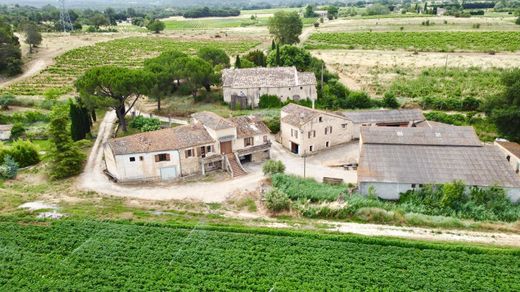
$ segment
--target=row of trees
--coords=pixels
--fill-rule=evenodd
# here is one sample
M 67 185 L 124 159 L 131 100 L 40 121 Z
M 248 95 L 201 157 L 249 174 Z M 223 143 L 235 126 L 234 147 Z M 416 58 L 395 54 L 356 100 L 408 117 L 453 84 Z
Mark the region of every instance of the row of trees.
M 190 56 L 178 51 L 170 51 L 162 53 L 158 57 L 146 60 L 143 69 L 132 69 L 114 66 L 95 67 L 87 71 L 76 81 L 75 85 L 80 97 L 80 102 L 91 111 L 97 108 L 110 107 L 116 111 L 121 130 L 127 131 L 125 116 L 129 113 L 139 98 L 146 95 L 157 100 L 159 111 L 161 99 L 181 89 L 189 92 L 196 98 L 199 90 L 203 86 L 209 93 L 211 86 L 220 82 L 221 70 L 230 66 L 229 58 L 224 50 L 208 47 L 199 50 L 196 56 Z
M 0 74 L 4 74 L 10 76 L 15 75 L 21 73 L 22 69 L 22 63 L 20 45 L 19 40 L 14 34 L 9 24 L 0 18 Z
M 193 8 L 189 9 L 183 13 L 183 17 L 188 18 L 214 17 L 222 17 L 239 16 L 240 14 L 240 9 L 234 8 L 213 8 L 203 7 L 201 8 Z

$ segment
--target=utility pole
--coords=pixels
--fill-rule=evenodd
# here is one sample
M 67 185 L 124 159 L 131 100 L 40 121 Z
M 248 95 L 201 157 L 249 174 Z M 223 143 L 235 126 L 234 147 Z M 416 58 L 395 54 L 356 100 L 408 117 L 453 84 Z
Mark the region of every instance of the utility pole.
M 64 33 L 68 32 L 66 31 L 71 31 L 73 28 L 71 21 L 70 16 L 66 8 L 65 4 L 65 0 L 58 0 L 60 5 L 60 20 L 63 30 Z

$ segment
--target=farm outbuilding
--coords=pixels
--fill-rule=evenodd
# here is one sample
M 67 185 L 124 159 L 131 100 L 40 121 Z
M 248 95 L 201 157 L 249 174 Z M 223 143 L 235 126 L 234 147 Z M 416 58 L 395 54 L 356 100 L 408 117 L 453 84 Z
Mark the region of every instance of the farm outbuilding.
M 342 112 L 341 114 L 354 123 L 354 128 L 353 134 L 356 139 L 360 137 L 360 128 L 363 126 L 398 127 L 411 127 L 418 123 L 422 122 L 426 120 L 421 110 L 417 109 L 398 109 L 394 110 L 370 110 L 348 111 Z
M 305 100 L 310 100 L 313 104 L 317 98 L 317 94 L 316 87 L 317 83 L 316 78 L 313 72 L 298 72 L 295 67 L 272 67 L 269 68 L 224 69 L 222 75 L 224 101 L 228 103 L 234 108 L 245 108 L 258 107 L 261 95 L 274 95 L 279 97 L 281 101 L 294 100 L 294 101 Z
M 360 141 L 361 147 L 358 174 L 358 185 L 361 193 L 368 194 L 371 188 L 382 199 L 398 200 L 401 193 L 430 184 L 441 184 L 459 180 L 470 186 L 484 187 L 499 186 L 503 187 L 512 201 L 518 201 L 520 197 L 520 178 L 509 166 L 507 161 L 498 148 L 492 145 L 485 145 L 481 143 L 472 127 L 453 127 L 435 128 L 402 128 L 362 127 Z

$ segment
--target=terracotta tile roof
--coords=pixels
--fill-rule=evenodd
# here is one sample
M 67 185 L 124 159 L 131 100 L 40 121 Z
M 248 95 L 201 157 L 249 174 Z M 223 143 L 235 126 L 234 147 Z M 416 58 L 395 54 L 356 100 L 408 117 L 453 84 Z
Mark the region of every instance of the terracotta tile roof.
M 512 142 L 508 142 L 498 141 L 496 143 L 498 144 L 510 152 L 515 156 L 519 158 L 520 158 L 520 144 Z
M 241 116 L 237 117 L 233 117 L 228 120 L 234 123 L 237 129 L 237 138 L 243 138 L 250 137 L 258 135 L 265 135 L 270 133 L 269 129 L 258 117 L 254 116 Z
M 182 149 L 200 145 L 214 143 L 215 141 L 201 125 L 184 125 L 173 128 L 169 128 L 156 131 L 142 133 L 120 138 L 112 139 L 107 142 L 111 148 L 115 155 L 120 155 L 166 151 Z
M 200 112 L 193 114 L 192 115 L 193 118 L 201 123 L 205 126 L 214 130 L 217 130 L 230 128 L 234 128 L 235 126 L 233 123 L 222 117 L 212 112 L 204 111 L 205 112 Z
M 399 110 L 371 110 L 349 111 L 342 112 L 342 114 L 350 120 L 355 123 L 401 123 L 413 121 L 421 121 L 426 120 L 421 110 L 417 109 L 401 109 Z
M 286 116 L 281 119 L 281 123 L 282 122 L 298 127 L 302 126 L 316 117 L 321 114 L 333 116 L 342 119 L 346 119 L 345 117 L 329 112 L 314 109 L 291 103 L 282 108 L 282 111 L 287 114 Z
M 361 127 L 361 138 L 364 144 L 385 144 L 408 145 L 430 145 L 453 146 L 483 146 L 472 127 L 456 127 L 458 126 L 429 128 L 422 127 L 418 128 L 406 127 L 374 127 L 369 126 L 365 127 Z
M 265 68 L 260 67 L 256 68 L 236 69 L 225 69 L 222 74 L 223 84 L 224 87 L 240 88 L 279 87 L 286 87 L 308 85 L 316 85 L 317 83 L 314 73 L 310 72 L 298 72 L 295 67 L 275 67 Z

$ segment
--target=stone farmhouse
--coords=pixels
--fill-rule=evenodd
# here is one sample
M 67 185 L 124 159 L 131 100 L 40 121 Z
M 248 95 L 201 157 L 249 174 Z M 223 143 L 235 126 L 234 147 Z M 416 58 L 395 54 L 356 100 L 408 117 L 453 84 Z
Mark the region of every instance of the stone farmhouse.
M 520 144 L 512 142 L 504 141 L 495 141 L 495 145 L 502 151 L 503 155 L 509 163 L 515 172 L 516 173 L 520 175 Z
M 6 141 L 10 139 L 11 137 L 11 131 L 13 127 L 13 125 L 0 125 L 0 141 Z
M 261 96 L 264 95 L 274 95 L 279 97 L 281 101 L 293 100 L 297 101 L 306 99 L 311 100 L 313 104 L 317 98 L 316 84 L 317 85 L 315 74 L 311 72 L 298 72 L 295 67 L 273 67 L 269 68 L 226 69 L 224 69 L 222 75 L 224 101 L 230 104 L 232 108 L 240 107 L 245 108 L 257 107 Z
M 309 108 L 295 104 L 289 104 L 282 108 L 280 120 L 280 134 L 279 138 L 282 145 L 293 153 L 301 156 L 305 156 L 330 147 L 351 141 L 353 137 L 353 123 L 343 116 L 338 114 Z
M 368 194 L 371 187 L 380 198 L 394 200 L 399 199 L 401 193 L 421 187 L 427 184 L 440 184 L 460 180 L 465 182 L 468 186 L 489 187 L 497 185 L 503 187 L 512 201 L 518 201 L 520 197 L 520 179 L 510 167 L 503 154 L 496 146 L 482 144 L 472 127 L 460 127 L 453 126 L 433 128 L 419 127 L 415 128 L 361 127 L 360 154 L 358 173 L 358 186 L 361 194 Z
M 210 171 L 223 170 L 230 172 L 233 177 L 240 176 L 246 174 L 241 162 L 260 161 L 270 158 L 270 149 L 269 130 L 260 120 L 252 116 L 225 119 L 211 112 L 203 112 L 192 115 L 193 120 L 191 124 L 128 136 L 109 140 L 104 146 L 104 154 L 107 174 L 119 182 L 129 182 L 171 180 L 186 176 L 203 175 Z
M 398 109 L 394 110 L 371 110 L 349 111 L 342 112 L 341 114 L 354 123 L 353 137 L 358 139 L 360 135 L 360 128 L 363 126 L 374 126 L 397 127 L 413 127 L 417 124 L 426 120 L 420 109 Z

